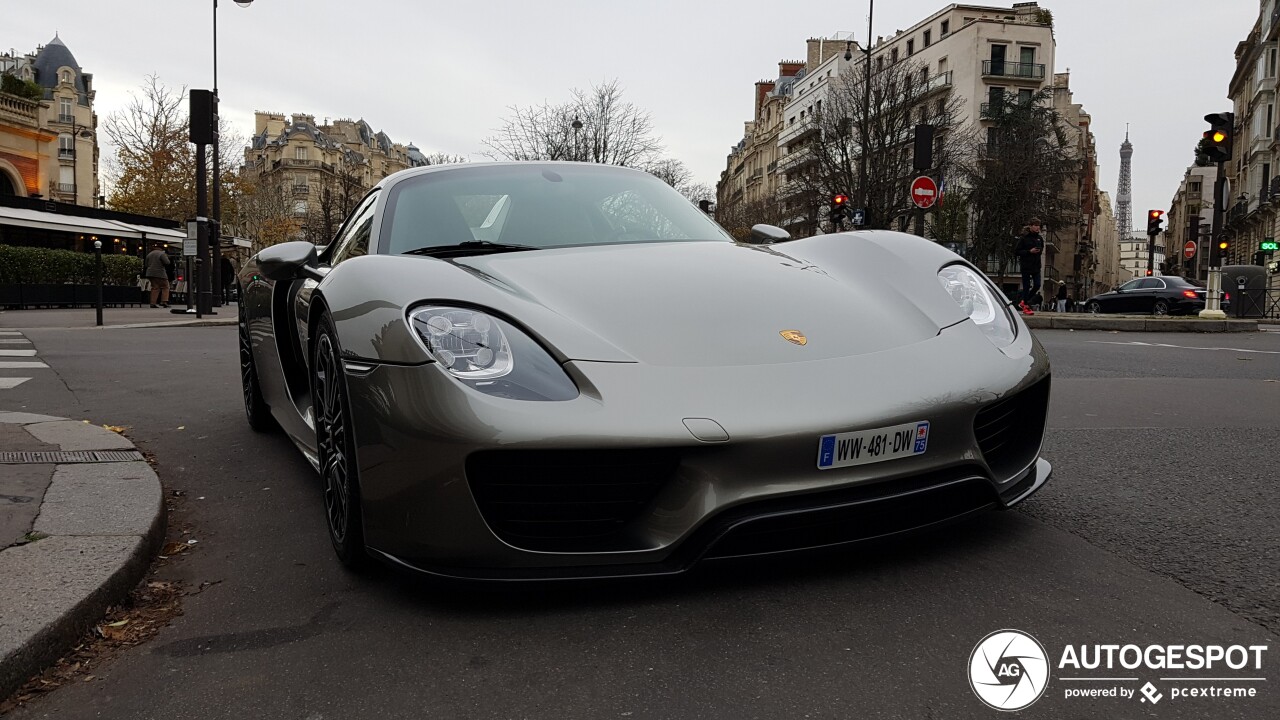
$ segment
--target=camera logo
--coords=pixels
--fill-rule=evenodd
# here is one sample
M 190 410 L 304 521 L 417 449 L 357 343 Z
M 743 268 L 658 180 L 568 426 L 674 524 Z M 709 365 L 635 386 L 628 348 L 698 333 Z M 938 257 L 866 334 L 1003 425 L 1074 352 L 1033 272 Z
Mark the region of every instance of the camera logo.
M 1042 645 L 1030 635 L 1017 630 L 1005 629 L 988 634 L 975 647 L 970 658 L 968 673 L 971 687 L 980 700 L 993 709 L 1004 711 L 1016 711 L 1030 706 L 1042 696 L 1047 686 L 1049 671 L 1047 654 Z

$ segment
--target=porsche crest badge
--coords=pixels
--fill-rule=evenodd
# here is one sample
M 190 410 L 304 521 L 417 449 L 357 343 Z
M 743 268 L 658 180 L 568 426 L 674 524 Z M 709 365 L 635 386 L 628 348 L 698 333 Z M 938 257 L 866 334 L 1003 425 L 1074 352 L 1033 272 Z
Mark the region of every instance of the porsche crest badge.
M 797 330 L 784 330 L 779 333 L 785 340 L 794 344 L 802 346 L 807 345 L 807 337 L 801 332 Z

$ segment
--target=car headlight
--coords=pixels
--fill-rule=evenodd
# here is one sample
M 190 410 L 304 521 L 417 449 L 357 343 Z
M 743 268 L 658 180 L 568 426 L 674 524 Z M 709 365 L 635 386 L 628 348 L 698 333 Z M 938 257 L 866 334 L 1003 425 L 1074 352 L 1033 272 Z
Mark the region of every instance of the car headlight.
M 559 364 L 535 341 L 511 323 L 479 310 L 446 306 L 423 306 L 410 312 L 408 318 L 410 324 L 432 358 L 449 374 L 475 389 L 499 397 L 527 400 L 565 400 L 577 397 L 578 390 Z
M 939 282 L 970 318 L 997 347 L 1006 347 L 1014 342 L 1017 334 L 1015 322 L 1007 304 L 1000 300 L 995 289 L 987 279 L 965 265 L 955 264 L 943 267 L 938 274 Z

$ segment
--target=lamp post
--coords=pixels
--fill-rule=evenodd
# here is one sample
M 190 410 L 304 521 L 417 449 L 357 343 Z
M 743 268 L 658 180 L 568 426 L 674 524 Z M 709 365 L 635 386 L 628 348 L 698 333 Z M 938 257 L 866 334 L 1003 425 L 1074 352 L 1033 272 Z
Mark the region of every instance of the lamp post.
M 221 304 L 221 216 L 220 139 L 217 104 L 219 97 L 217 75 L 217 14 L 218 0 L 213 0 L 213 73 L 214 119 L 212 151 L 213 176 L 212 183 L 211 231 L 212 239 L 211 249 L 212 259 L 209 270 L 214 288 L 212 303 L 216 306 Z M 255 0 L 234 0 L 236 5 L 243 8 L 249 7 Z
M 859 125 L 860 135 L 859 170 L 859 179 L 860 183 L 859 194 L 860 202 L 869 225 L 870 217 L 868 210 L 869 195 L 868 190 L 868 169 L 866 153 L 867 151 L 871 105 L 871 67 L 874 0 L 869 0 L 868 32 L 865 50 L 864 71 L 863 116 L 862 121 Z M 844 59 L 849 62 L 852 58 L 851 41 L 847 41 Z

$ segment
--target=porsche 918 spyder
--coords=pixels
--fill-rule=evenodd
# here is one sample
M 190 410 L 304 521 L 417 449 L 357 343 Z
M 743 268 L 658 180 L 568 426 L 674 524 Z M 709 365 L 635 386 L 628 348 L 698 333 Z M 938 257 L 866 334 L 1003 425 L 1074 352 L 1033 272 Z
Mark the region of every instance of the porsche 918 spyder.
M 320 474 L 330 538 L 341 561 L 355 566 L 372 557 L 431 575 L 485 579 L 578 578 L 680 573 L 704 561 L 843 545 L 937 525 L 1021 501 L 1046 483 L 1051 467 L 1040 456 L 1050 388 L 1049 358 L 987 277 L 956 254 L 926 239 L 888 231 L 857 231 L 792 240 L 784 230 L 761 225 L 742 243 L 661 180 L 634 169 L 574 163 L 494 163 L 420 167 L 386 177 L 361 201 L 328 246 L 289 242 L 260 251 L 240 272 L 239 343 L 246 414 L 253 429 L 282 428 Z

